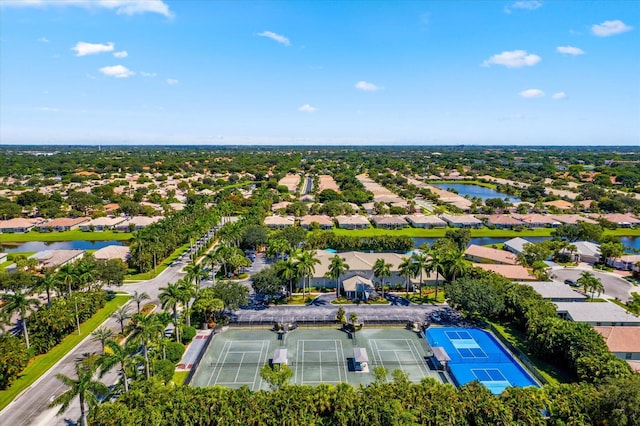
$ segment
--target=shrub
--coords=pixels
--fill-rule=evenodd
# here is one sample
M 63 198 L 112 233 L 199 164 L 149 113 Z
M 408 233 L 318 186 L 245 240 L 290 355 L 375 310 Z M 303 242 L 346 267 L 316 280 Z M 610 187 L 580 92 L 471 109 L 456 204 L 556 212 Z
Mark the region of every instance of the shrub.
M 182 343 L 186 345 L 186 344 L 190 343 L 193 338 L 194 338 L 196 334 L 196 330 L 194 327 L 188 326 L 184 328 L 181 337 L 181 339 Z
M 158 377 L 166 383 L 172 379 L 175 369 L 175 364 L 168 359 L 160 360 L 156 360 L 153 365 L 154 376 Z
M 166 358 L 176 364 L 181 358 L 185 350 L 185 348 L 183 344 L 179 342 L 174 341 L 167 344 L 165 348 Z

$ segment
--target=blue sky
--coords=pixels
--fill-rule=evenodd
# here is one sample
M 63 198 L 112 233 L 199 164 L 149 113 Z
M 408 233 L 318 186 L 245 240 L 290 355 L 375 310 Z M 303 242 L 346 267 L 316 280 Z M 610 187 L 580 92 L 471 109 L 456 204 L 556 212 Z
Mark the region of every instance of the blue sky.
M 338 1 L 0 0 L 0 142 L 48 144 L 401 144 L 640 145 L 640 1 Z

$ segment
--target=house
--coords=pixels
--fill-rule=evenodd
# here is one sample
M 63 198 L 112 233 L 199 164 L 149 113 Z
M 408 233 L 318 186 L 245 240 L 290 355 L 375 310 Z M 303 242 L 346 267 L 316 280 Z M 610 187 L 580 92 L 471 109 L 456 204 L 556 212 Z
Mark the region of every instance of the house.
M 498 214 L 496 215 L 490 215 L 487 219 L 487 224 L 494 227 L 498 229 L 512 229 L 518 226 L 525 226 L 524 222 L 521 221 L 513 217 L 506 215 Z
M 512 217 L 520 220 L 527 226 L 531 228 L 542 228 L 549 227 L 554 228 L 558 227 L 561 223 L 550 216 L 536 213 L 523 215 L 513 213 Z
M 120 207 L 119 204 L 115 203 L 110 203 L 103 206 L 104 210 L 107 214 L 112 214 L 116 212 Z
M 120 223 L 116 227 L 117 231 L 122 232 L 131 232 L 131 228 L 135 231 L 139 230 L 151 225 L 156 222 L 164 218 L 161 216 L 148 217 L 146 216 L 134 216 Z
M 335 219 L 339 227 L 345 229 L 365 229 L 370 227 L 370 223 L 366 217 L 359 215 L 354 215 L 348 216 L 342 215 L 335 218 Z
M 372 220 L 377 228 L 388 229 L 397 229 L 404 228 L 408 226 L 408 224 L 404 218 L 400 216 L 390 216 L 387 215 L 383 216 L 372 216 Z
M 574 207 L 573 203 L 563 200 L 559 200 L 549 201 L 544 203 L 545 206 L 553 208 L 560 210 L 572 210 Z
M 284 217 L 280 216 L 267 216 L 264 220 L 264 225 L 272 229 L 281 229 L 294 226 L 295 222 L 295 218 L 292 216 L 288 216 Z
M 300 183 L 301 178 L 300 175 L 296 175 L 288 174 L 286 176 L 281 179 L 278 183 L 279 186 L 283 186 L 287 187 L 288 191 L 292 193 L 296 192 Z
M 613 303 L 607 302 L 584 303 L 566 302 L 556 302 L 557 312 L 560 317 L 571 321 L 587 323 L 596 326 L 640 326 L 640 317 L 631 314 L 621 307 Z
M 555 281 L 533 281 L 531 282 L 519 282 L 519 284 L 530 286 L 545 299 L 555 302 L 584 302 L 588 298 L 584 295 L 576 291 L 571 287 L 563 283 Z
M 318 178 L 318 192 L 322 192 L 324 190 L 332 190 L 336 192 L 340 192 L 339 188 L 333 177 L 329 175 L 319 175 Z
M 562 214 L 560 215 L 550 215 L 552 219 L 553 219 L 563 224 L 575 225 L 582 222 L 593 224 L 598 223 L 594 220 L 577 214 Z
M 73 262 L 82 258 L 84 254 L 84 250 L 45 250 L 29 256 L 29 258 L 33 258 L 38 260 L 40 268 L 57 268 L 66 264 Z
M 524 251 L 524 244 L 531 244 L 531 242 L 525 239 L 518 237 L 505 241 L 503 244 L 504 249 L 516 255 L 518 255 Z
M 364 203 L 361 205 L 367 214 L 371 214 L 374 212 L 375 206 L 376 203 L 372 202 L 366 202 L 368 203 Z
M 94 254 L 95 259 L 99 260 L 103 260 L 120 259 L 125 262 L 128 260 L 130 253 L 130 249 L 128 246 L 110 245 L 97 250 Z
M 282 202 L 274 203 L 271 207 L 271 211 L 275 212 L 281 209 L 286 209 L 291 203 L 292 202 L 284 201 Z
M 640 225 L 640 219 L 637 218 L 630 214 L 609 213 L 602 216 L 605 220 L 614 223 L 620 227 L 627 228 L 636 227 Z
M 52 230 L 57 232 L 68 231 L 78 228 L 82 224 L 90 222 L 90 218 L 84 217 L 80 217 L 78 218 L 58 218 L 38 225 L 39 232 L 48 232 Z
M 356 275 L 350 278 L 349 278 L 342 281 L 342 287 L 345 294 L 348 298 L 356 300 L 362 300 L 366 301 L 375 293 L 375 289 L 372 281 L 359 275 Z
M 119 224 L 125 221 L 127 219 L 124 217 L 99 217 L 87 222 L 80 225 L 80 229 L 83 231 L 94 231 L 101 232 L 107 230 L 111 230 L 115 228 Z
M 562 249 L 562 253 L 567 253 L 573 256 L 573 261 L 578 262 L 582 262 L 587 263 L 592 265 L 598 262 L 600 258 L 600 246 L 594 243 L 586 241 L 580 241 L 572 243 L 576 249 L 572 252 L 566 249 Z
M 640 328 L 636 327 L 624 327 L 602 326 L 597 326 L 593 328 L 602 335 L 610 351 L 619 358 L 628 361 L 640 361 Z
M 332 229 L 334 225 L 332 220 L 329 216 L 325 215 L 307 215 L 300 218 L 300 226 L 308 231 L 313 223 L 317 223 L 320 229 L 327 230 Z
M 467 260 L 478 263 L 488 263 L 509 265 L 513 265 L 517 264 L 517 256 L 510 252 L 472 244 L 465 250 L 464 255 Z
M 43 221 L 40 220 L 38 221 L 30 219 L 18 218 L 12 218 L 14 219 L 4 220 L 0 221 L 0 233 L 24 233 L 29 232 L 35 225 Z
M 606 264 L 617 269 L 633 271 L 640 272 L 640 255 L 624 255 L 618 258 L 606 258 Z
M 471 215 L 455 215 L 443 214 L 439 217 L 442 219 L 450 226 L 458 228 L 479 228 L 483 226 L 483 222 L 475 217 Z
M 536 277 L 526 268 L 519 265 L 490 264 L 473 263 L 473 266 L 482 269 L 486 271 L 493 272 L 503 276 L 508 279 L 515 281 L 535 281 Z
M 434 215 L 416 215 L 418 214 L 406 216 L 405 218 L 413 227 L 420 228 L 443 228 L 447 226 L 447 222 Z

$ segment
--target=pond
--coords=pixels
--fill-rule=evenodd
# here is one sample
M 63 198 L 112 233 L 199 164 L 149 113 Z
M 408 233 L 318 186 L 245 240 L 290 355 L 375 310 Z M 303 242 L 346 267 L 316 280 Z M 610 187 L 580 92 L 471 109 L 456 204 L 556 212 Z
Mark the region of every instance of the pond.
M 514 237 L 479 237 L 477 238 L 471 238 L 470 244 L 481 245 L 480 246 L 501 244 Z M 627 248 L 640 250 L 640 237 L 621 237 L 622 244 Z M 415 247 L 417 248 L 426 243 L 430 245 L 438 238 L 413 238 Z M 533 243 L 551 239 L 550 237 L 522 237 L 525 239 Z
M 109 241 L 86 241 L 79 240 L 75 241 L 45 242 L 35 241 L 20 243 L 0 243 L 0 252 L 8 253 L 21 252 L 38 252 L 46 250 L 72 249 L 91 250 L 96 250 L 111 245 L 124 245 L 124 241 L 107 240 Z
M 461 196 L 469 196 L 469 198 L 477 197 L 482 199 L 483 201 L 490 198 L 502 198 L 500 199 L 508 198 L 510 203 L 520 202 L 521 200 L 517 197 L 508 195 L 497 191 L 493 189 L 472 184 L 452 183 L 446 183 L 442 184 L 430 184 L 433 186 L 444 190 L 453 189 Z

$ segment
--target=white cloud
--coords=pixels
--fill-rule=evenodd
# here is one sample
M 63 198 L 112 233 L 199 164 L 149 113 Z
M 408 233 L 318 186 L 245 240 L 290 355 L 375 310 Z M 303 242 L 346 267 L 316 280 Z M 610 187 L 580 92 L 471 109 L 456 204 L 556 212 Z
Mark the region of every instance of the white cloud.
M 43 43 L 49 43 L 50 41 L 45 37 L 40 37 L 42 38 L 38 38 L 37 41 Z
M 78 43 L 70 49 L 75 51 L 77 57 L 107 52 L 110 52 L 114 50 L 114 45 L 111 41 L 105 44 L 95 43 L 78 42 Z
M 289 46 L 291 45 L 289 39 L 282 35 L 269 31 L 263 31 L 262 33 L 258 33 L 257 36 L 270 38 L 271 39 L 279 43 Z
M 576 47 L 570 46 L 558 46 L 556 49 L 559 53 L 571 55 L 576 56 L 585 54 L 585 52 L 581 49 Z
M 166 83 L 170 85 L 175 85 L 179 83 L 179 80 L 170 78 L 166 80 Z
M 542 2 L 537 0 L 522 0 L 514 2 L 510 5 L 505 7 L 505 13 L 511 13 L 512 8 L 513 9 L 536 10 L 542 6 Z
M 58 108 L 48 107 L 38 107 L 34 108 L 35 111 L 50 112 L 59 112 L 59 110 Z
M 534 54 L 529 54 L 524 50 L 516 50 L 512 51 L 506 51 L 492 56 L 483 62 L 482 66 L 487 67 L 491 65 L 502 65 L 511 68 L 519 68 L 525 66 L 531 66 L 535 65 L 541 61 L 541 57 Z
M 140 74 L 143 78 L 144 77 L 152 78 L 157 76 L 157 74 L 153 72 L 147 72 L 141 71 Z
M 559 93 L 555 93 L 552 95 L 552 99 L 557 100 L 561 100 L 567 98 L 567 94 L 564 92 L 557 92 Z
M 114 66 L 106 66 L 99 69 L 100 72 L 107 76 L 118 78 L 127 78 L 134 75 L 136 73 L 121 65 L 116 65 Z
M 128 52 L 126 51 L 120 51 L 118 52 L 114 52 L 113 55 L 114 57 L 119 58 L 124 58 L 128 57 Z
M 630 31 L 634 28 L 626 24 L 620 20 L 613 20 L 611 21 L 605 21 L 600 24 L 594 24 L 591 28 L 592 33 L 597 36 L 602 37 L 606 37 L 619 34 Z
M 519 93 L 520 96 L 524 98 L 540 98 L 545 96 L 544 92 L 542 90 L 536 89 L 528 89 Z
M 360 81 L 356 83 L 354 87 L 357 89 L 365 91 L 377 91 L 381 89 L 380 87 L 372 83 L 364 81 Z
M 317 108 L 312 106 L 309 104 L 304 104 L 298 108 L 298 111 L 312 113 L 317 111 L 318 110 Z
M 71 6 L 82 7 L 86 9 L 96 9 L 101 8 L 115 11 L 118 14 L 131 15 L 145 13 L 157 13 L 169 17 L 173 17 L 173 13 L 169 10 L 169 6 L 162 0 L 2 0 L 2 6 L 9 7 L 13 6 L 18 7 L 49 7 L 47 6 L 60 7 Z

